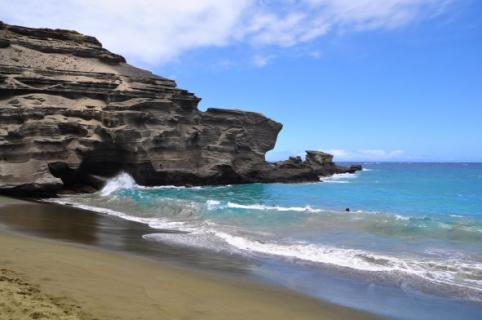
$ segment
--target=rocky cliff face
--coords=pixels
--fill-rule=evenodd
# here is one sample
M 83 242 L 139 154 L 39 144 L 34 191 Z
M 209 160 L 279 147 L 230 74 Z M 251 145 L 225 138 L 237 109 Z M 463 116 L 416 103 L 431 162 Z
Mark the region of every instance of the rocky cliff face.
M 273 148 L 282 125 L 257 113 L 235 110 L 209 109 L 205 112 L 198 111 L 197 106 L 200 99 L 193 94 L 176 86 L 175 82 L 127 64 L 124 58 L 108 51 L 94 38 L 73 31 L 29 28 L 7 25 L 0 22 L 0 193 L 24 195 L 50 196 L 63 189 L 78 191 L 92 191 L 102 187 L 105 179 L 121 171 L 129 172 L 140 185 L 161 185 L 165 184 L 188 185 L 264 182 L 316 181 L 318 177 L 339 172 L 353 171 L 358 168 L 339 168 L 332 163 L 332 156 L 318 152 L 308 152 L 306 161 L 296 158 L 269 165 L 265 160 L 265 153 Z

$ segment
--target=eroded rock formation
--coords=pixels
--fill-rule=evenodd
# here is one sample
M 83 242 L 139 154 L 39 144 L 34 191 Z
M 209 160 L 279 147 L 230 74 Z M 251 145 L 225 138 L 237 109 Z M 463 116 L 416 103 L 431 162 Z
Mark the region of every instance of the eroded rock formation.
M 41 196 L 50 196 L 62 189 L 78 191 L 92 191 L 102 187 L 105 179 L 125 170 L 141 185 L 198 185 L 230 183 L 316 181 L 319 177 L 339 172 L 353 171 L 358 168 L 343 168 L 335 166 L 330 155 L 310 150 L 305 161 L 295 158 L 270 165 L 265 160 L 265 153 L 273 148 L 282 125 L 258 113 L 210 108 L 205 113 L 198 110 L 197 105 L 200 99 L 193 94 L 177 87 L 175 82 L 127 64 L 124 58 L 103 48 L 97 39 L 73 31 L 29 28 L 7 25 L 0 22 L 0 193 Z

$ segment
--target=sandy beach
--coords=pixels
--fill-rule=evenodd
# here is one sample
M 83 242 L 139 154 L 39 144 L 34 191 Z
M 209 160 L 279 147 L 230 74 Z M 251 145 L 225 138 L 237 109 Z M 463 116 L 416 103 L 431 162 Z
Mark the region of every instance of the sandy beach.
M 185 319 L 376 319 L 367 313 L 323 302 L 280 288 L 202 271 L 193 271 L 129 254 L 108 251 L 87 246 L 27 236 L 5 230 L 0 232 L 0 319 Z M 2 198 L 3 209 L 20 201 Z M 42 204 L 31 205 L 40 208 Z M 20 218 L 23 212 L 17 212 Z

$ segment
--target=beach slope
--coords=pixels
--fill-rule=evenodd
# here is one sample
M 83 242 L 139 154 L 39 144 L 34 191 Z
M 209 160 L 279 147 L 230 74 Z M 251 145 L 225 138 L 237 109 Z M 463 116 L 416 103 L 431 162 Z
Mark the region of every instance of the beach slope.
M 208 273 L 191 271 L 138 257 L 60 242 L 28 237 L 3 231 L 0 234 L 0 270 L 0 319 L 183 319 L 374 319 L 375 317 L 366 313 L 322 302 L 282 289 L 220 276 Z

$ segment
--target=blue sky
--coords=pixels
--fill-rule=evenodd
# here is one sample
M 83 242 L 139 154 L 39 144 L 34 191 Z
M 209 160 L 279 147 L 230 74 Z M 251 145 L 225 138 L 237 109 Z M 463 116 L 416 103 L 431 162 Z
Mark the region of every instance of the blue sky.
M 179 85 L 202 97 L 201 110 L 211 106 L 242 109 L 260 112 L 284 124 L 276 147 L 269 155 L 269 159 L 276 160 L 311 149 L 330 151 L 341 161 L 482 161 L 482 19 L 482 2 L 474 0 L 338 0 L 265 1 L 245 0 L 220 1 L 207 0 L 167 2 L 142 0 L 132 1 L 0 1 L 0 19 L 8 23 L 36 26 L 70 28 L 98 37 L 108 49 L 125 55 L 130 63 L 150 69 L 158 74 L 175 79 Z

